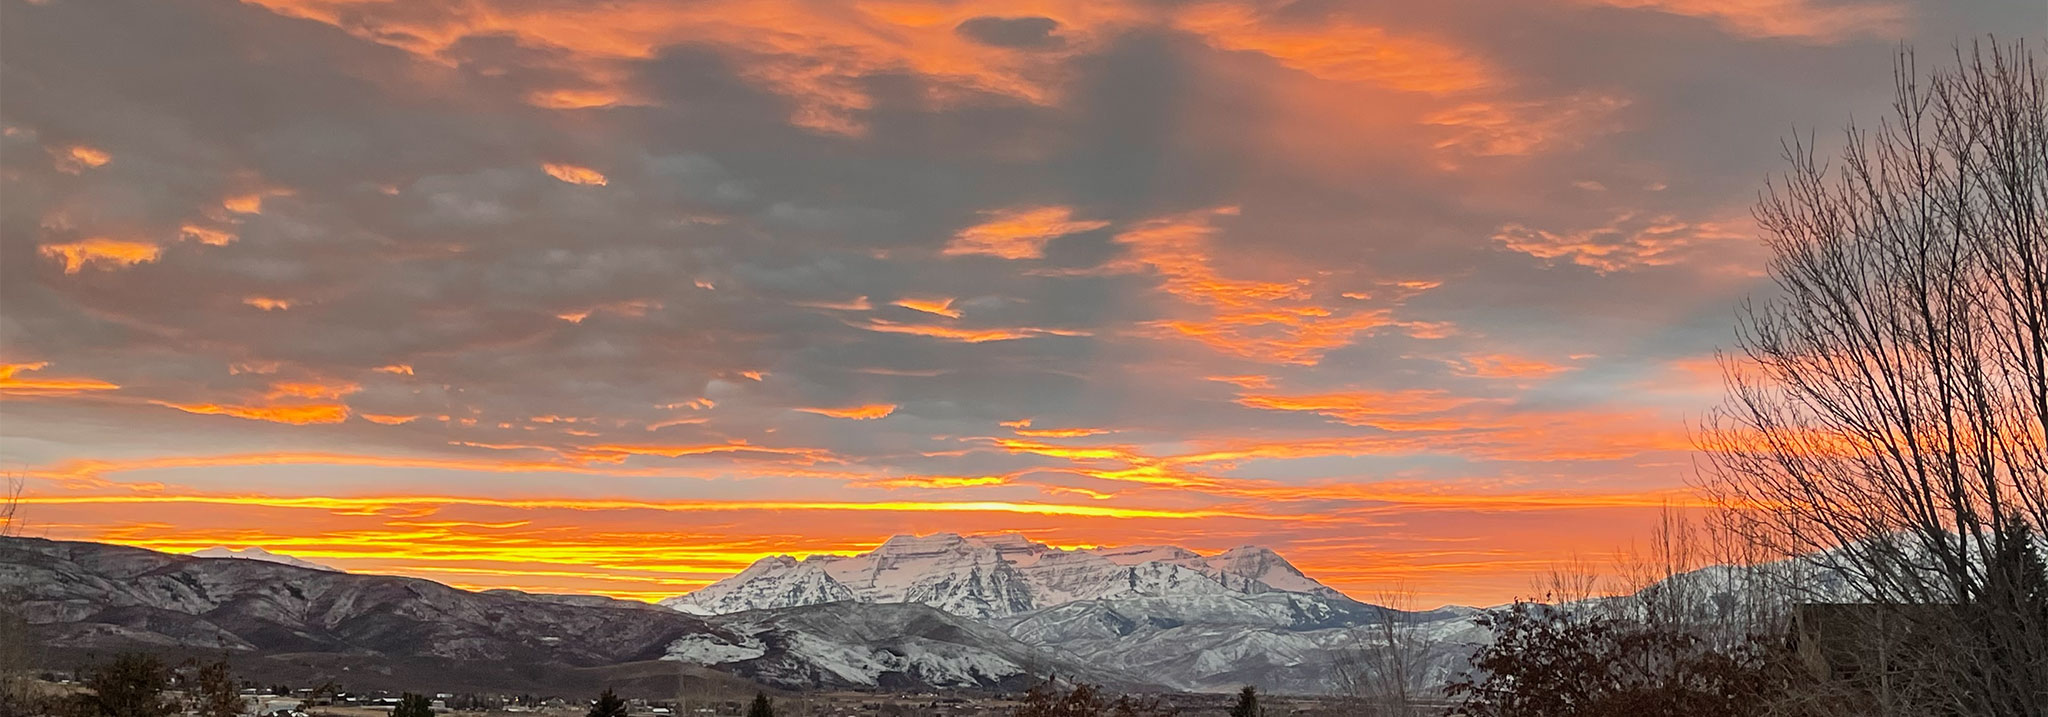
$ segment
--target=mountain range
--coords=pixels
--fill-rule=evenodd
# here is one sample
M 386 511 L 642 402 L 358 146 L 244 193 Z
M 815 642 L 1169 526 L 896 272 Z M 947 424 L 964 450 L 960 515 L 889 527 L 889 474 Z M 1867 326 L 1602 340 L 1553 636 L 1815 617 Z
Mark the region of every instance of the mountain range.
M 1172 546 L 1060 549 L 1012 536 L 893 536 L 860 556 L 769 557 L 726 579 L 655 605 L 594 596 L 542 595 L 510 590 L 467 591 L 415 578 L 344 573 L 268 551 L 222 551 L 223 557 L 182 556 L 104 544 L 19 538 L 0 539 L 0 586 L 45 645 L 76 651 L 123 649 L 220 650 L 351 681 L 404 675 L 391 664 L 434 664 L 481 687 L 532 688 L 532 674 L 659 674 L 658 663 L 699 679 L 752 681 L 784 688 L 1019 689 L 1051 675 L 1133 689 L 1225 691 L 1250 683 L 1280 693 L 1342 692 L 1346 670 L 1374 640 L 1370 627 L 1394 619 L 1446 647 L 1428 669 L 1441 676 L 1463 668 L 1464 648 L 1486 638 L 1467 607 L 1408 613 L 1357 602 L 1303 574 L 1270 549 L 1249 546 L 1207 556 Z
M 1477 609 L 1450 607 L 1424 612 L 1403 612 L 1358 602 L 1312 579 L 1269 548 L 1248 545 L 1207 556 L 1175 546 L 1061 549 L 1012 534 L 973 536 L 944 533 L 926 536 L 895 535 L 871 552 L 854 555 L 770 556 L 723 580 L 658 604 L 726 624 L 807 606 L 922 604 L 989 627 L 1018 642 L 1076 658 L 1077 663 L 1145 677 L 1156 684 L 1180 690 L 1227 691 L 1250 683 L 1293 693 L 1341 692 L 1346 669 L 1362 658 L 1374 639 L 1367 628 L 1391 619 L 1424 632 L 1428 642 L 1446 646 L 1428 668 L 1441 677 L 1463 668 L 1463 655 L 1486 634 L 1471 621 Z M 694 640 L 670 657 L 712 666 L 751 659 L 749 649 Z

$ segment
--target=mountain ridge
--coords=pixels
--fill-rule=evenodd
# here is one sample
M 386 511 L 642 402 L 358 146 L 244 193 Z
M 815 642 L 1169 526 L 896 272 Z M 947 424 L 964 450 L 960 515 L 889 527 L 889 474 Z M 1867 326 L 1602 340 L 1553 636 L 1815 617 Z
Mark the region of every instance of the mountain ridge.
M 1347 603 L 1357 602 L 1306 575 L 1269 547 L 1242 546 L 1207 556 L 1176 546 L 1055 548 L 1014 533 L 982 535 L 936 534 L 892 536 L 870 551 L 851 555 L 815 554 L 799 559 L 789 555 L 766 556 L 733 575 L 686 594 L 661 600 L 657 604 L 694 615 L 713 615 L 849 601 L 870 604 L 917 602 L 976 619 L 1000 618 L 1083 600 L 1142 596 L 1282 592 L 1299 593 Z

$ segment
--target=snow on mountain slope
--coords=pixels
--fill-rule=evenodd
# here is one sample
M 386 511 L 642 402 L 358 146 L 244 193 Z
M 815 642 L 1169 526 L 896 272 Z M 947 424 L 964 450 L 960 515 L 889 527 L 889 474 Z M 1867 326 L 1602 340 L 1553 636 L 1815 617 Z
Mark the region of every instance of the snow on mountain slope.
M 666 659 L 708 665 L 779 687 L 795 689 L 829 688 L 938 689 L 968 688 L 1021 689 L 1054 674 L 1100 683 L 1152 687 L 1160 686 L 1113 670 L 1102 669 L 1052 649 L 1025 645 L 991 626 L 917 603 L 865 604 L 843 603 L 737 613 L 711 619 L 720 630 L 688 636 L 672 644 Z
M 292 556 L 268 551 L 260 547 L 252 546 L 237 550 L 221 546 L 216 546 L 188 553 L 191 557 L 217 559 L 235 559 L 254 560 L 289 565 L 302 568 L 332 572 L 343 572 L 339 569 L 305 560 Z
M 830 576 L 824 568 L 830 556 L 816 556 L 802 561 L 786 555 L 763 558 L 739 573 L 685 596 L 665 599 L 657 604 L 691 614 L 702 615 L 722 614 L 747 610 L 802 606 L 856 600 L 855 595 L 845 586 Z
M 1077 601 L 1000 620 L 996 623 L 1021 643 L 1057 646 L 1090 664 L 1140 675 L 1181 690 L 1228 691 L 1249 683 L 1274 692 L 1329 693 L 1341 690 L 1344 668 L 1355 664 L 1380 637 L 1381 619 L 1392 619 L 1401 631 L 1427 637 L 1419 642 L 1441 646 L 1423 661 L 1432 675 L 1444 677 L 1464 668 L 1471 647 L 1488 639 L 1486 631 L 1472 622 L 1469 608 L 1407 613 L 1312 594 L 1274 591 L 1255 594 L 1172 595 Z
M 922 603 L 962 616 L 985 618 L 1006 616 L 1080 600 L 1137 596 L 1281 592 L 1305 593 L 1348 602 L 1348 598 L 1304 575 L 1271 550 L 1249 546 L 1206 557 L 1174 546 L 1058 549 L 1016 535 L 966 536 L 942 533 L 926 536 L 895 535 L 872 552 L 851 556 L 814 555 L 800 561 L 787 555 L 762 559 L 738 574 L 690 594 L 664 600 L 661 604 L 684 612 L 707 615 L 850 600 L 863 603 Z

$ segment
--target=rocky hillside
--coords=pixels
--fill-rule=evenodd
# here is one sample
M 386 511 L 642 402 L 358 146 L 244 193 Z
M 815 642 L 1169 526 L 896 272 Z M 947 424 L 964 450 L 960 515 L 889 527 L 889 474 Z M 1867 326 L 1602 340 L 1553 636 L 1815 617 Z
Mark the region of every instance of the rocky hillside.
M 715 629 L 699 618 L 621 600 L 600 606 L 571 605 L 514 593 L 474 593 L 419 579 L 323 571 L 262 560 L 190 557 L 95 543 L 0 538 L 0 586 L 19 597 L 18 610 L 49 644 L 70 647 L 147 645 L 203 647 L 238 651 L 344 653 L 479 660 L 556 661 L 579 665 L 598 665 L 659 658 L 677 638 Z

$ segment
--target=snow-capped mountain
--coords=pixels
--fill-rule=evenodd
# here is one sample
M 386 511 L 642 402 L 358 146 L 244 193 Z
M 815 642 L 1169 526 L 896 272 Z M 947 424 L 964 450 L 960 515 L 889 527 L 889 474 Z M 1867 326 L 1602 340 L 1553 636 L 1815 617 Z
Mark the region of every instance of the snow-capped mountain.
M 662 601 L 664 606 L 705 617 L 726 630 L 679 640 L 669 658 L 753 674 L 761 679 L 829 685 L 874 686 L 882 673 L 915 673 L 927 680 L 966 685 L 996 685 L 990 675 L 1032 673 L 1026 663 L 1062 662 L 1115 676 L 1142 675 L 1144 681 L 1184 690 L 1225 691 L 1253 683 L 1285 692 L 1335 693 L 1385 620 L 1399 621 L 1404 630 L 1419 630 L 1442 649 L 1428 658 L 1426 670 L 1439 677 L 1461 668 L 1469 647 L 1485 638 L 1468 607 L 1409 613 L 1361 603 L 1313 580 L 1269 548 L 1246 546 L 1207 556 L 1175 546 L 1059 549 L 1015 535 L 966 536 L 943 534 L 892 537 L 871 552 L 850 556 L 770 557 L 696 592 Z M 942 631 L 951 641 L 923 642 L 892 622 L 909 608 L 938 610 L 957 626 Z M 949 649 L 966 634 L 983 664 L 953 659 Z M 779 647 L 756 637 L 726 640 L 721 635 L 758 633 L 799 640 Z M 775 655 L 794 646 L 809 663 Z
M 344 572 L 339 569 L 305 560 L 292 556 L 268 551 L 260 547 L 251 546 L 238 550 L 228 548 L 224 546 L 216 546 L 188 553 L 191 557 L 218 559 L 239 559 L 269 562 L 309 569 L 333 572 Z
M 975 536 L 941 533 L 928 536 L 899 535 L 888 539 L 874 551 L 852 556 L 815 555 L 801 560 L 788 556 L 765 557 L 742 572 L 687 595 L 661 601 L 662 605 L 693 614 L 708 615 L 849 601 L 864 603 L 922 603 L 956 615 L 984 619 L 1014 615 L 1077 601 L 1133 597 L 1233 594 L 1298 593 L 1350 603 L 1342 594 L 1311 579 L 1268 548 L 1248 546 L 1209 556 L 1173 546 L 1057 549 L 1014 534 Z

